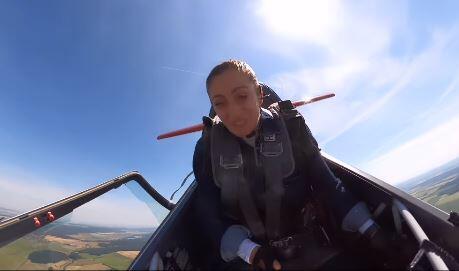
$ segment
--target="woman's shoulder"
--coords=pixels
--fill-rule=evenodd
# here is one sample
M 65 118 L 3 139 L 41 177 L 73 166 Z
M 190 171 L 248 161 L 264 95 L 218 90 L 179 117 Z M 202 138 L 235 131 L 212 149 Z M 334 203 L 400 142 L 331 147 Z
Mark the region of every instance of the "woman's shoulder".
M 289 134 L 294 152 L 300 152 L 305 155 L 307 159 L 311 157 L 316 153 L 320 151 L 318 144 L 306 122 L 304 118 L 300 114 L 300 116 L 293 118 L 289 119 L 286 123 Z
M 296 116 L 285 120 L 286 126 L 292 140 L 297 140 L 307 138 L 312 139 L 313 143 L 317 146 L 317 142 L 312 134 L 312 133 L 304 117 L 300 114 Z
M 193 157 L 193 170 L 195 177 L 198 182 L 203 182 L 208 179 L 212 179 L 212 170 L 209 149 L 209 141 L 207 137 L 203 135 L 196 143 L 194 152 Z
M 193 160 L 196 158 L 203 158 L 201 157 L 208 154 L 210 143 L 208 137 L 208 136 L 203 133 L 203 134 L 198 140 L 195 145 L 194 155 Z M 196 157 L 197 156 L 199 157 Z
M 283 100 L 285 101 L 280 101 L 271 105 L 269 108 L 270 111 L 274 111 L 278 115 L 285 121 L 291 140 L 295 143 L 297 142 L 304 143 L 305 140 L 310 141 L 316 146 L 318 145 L 309 128 L 302 114 L 298 111 L 290 100 Z

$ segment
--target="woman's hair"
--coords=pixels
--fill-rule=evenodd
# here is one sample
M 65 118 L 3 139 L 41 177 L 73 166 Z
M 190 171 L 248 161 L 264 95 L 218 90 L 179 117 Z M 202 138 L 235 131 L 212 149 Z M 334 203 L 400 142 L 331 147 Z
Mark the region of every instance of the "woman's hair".
M 230 59 L 219 64 L 212 69 L 208 76 L 206 80 L 206 87 L 207 91 L 209 91 L 209 87 L 213 79 L 217 76 L 230 69 L 234 69 L 235 70 L 243 73 L 244 74 L 257 86 L 259 85 L 256 75 L 252 68 L 245 62 L 240 60 L 234 60 Z

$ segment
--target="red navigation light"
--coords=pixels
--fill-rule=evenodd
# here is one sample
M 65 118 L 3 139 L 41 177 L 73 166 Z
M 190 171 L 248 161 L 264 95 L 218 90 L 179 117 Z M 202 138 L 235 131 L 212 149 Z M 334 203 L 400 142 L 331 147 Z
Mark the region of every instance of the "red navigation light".
M 47 220 L 50 221 L 50 222 L 55 220 L 55 218 L 53 214 L 51 213 L 53 212 L 48 211 L 47 214 Z
M 33 218 L 34 220 L 34 224 L 36 228 L 37 226 L 37 228 L 41 226 L 41 223 L 39 219 L 37 218 L 39 217 L 35 217 Z

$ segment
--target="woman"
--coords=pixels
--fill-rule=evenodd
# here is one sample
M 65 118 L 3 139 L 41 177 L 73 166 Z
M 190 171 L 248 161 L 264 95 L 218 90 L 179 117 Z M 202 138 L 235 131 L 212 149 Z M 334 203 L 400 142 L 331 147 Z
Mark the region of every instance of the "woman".
M 300 268 L 317 268 L 338 255 L 338 248 L 323 248 L 320 244 L 324 241 L 330 243 L 330 237 L 325 228 L 332 224 L 316 218 L 321 216 L 320 208 L 313 202 L 318 202 L 333 213 L 333 219 L 343 231 L 358 232 L 371 239 L 380 229 L 372 219 L 364 203 L 356 200 L 333 175 L 322 159 L 315 141 L 300 114 L 286 101 L 273 106 L 268 110 L 262 108 L 263 98 L 263 90 L 254 72 L 248 64 L 242 61 L 230 60 L 217 65 L 210 73 L 206 81 L 207 92 L 211 103 L 217 115 L 215 119 L 204 118 L 206 129 L 196 146 L 193 162 L 193 168 L 198 184 L 195 211 L 202 230 L 208 237 L 213 250 L 219 252 L 221 258 L 226 262 L 236 263 L 238 267 L 244 268 L 244 264 L 259 268 L 279 270 L 293 258 L 304 258 L 305 254 L 298 250 L 298 246 L 291 243 L 310 243 L 308 255 Z M 318 215 L 307 215 L 310 209 Z M 306 222 L 311 216 L 316 221 Z

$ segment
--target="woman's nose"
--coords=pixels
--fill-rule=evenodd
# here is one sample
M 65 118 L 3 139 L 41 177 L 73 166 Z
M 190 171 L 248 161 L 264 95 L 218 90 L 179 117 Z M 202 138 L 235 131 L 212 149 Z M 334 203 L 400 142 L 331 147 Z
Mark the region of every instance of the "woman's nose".
M 229 109 L 228 116 L 231 121 L 239 120 L 245 118 L 244 113 L 240 106 L 234 105 Z

